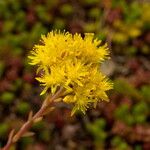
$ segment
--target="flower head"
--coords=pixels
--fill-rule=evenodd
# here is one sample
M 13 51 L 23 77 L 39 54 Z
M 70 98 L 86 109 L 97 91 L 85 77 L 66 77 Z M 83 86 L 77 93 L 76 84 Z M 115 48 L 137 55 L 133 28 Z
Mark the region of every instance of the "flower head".
M 48 32 L 47 36 L 42 36 L 41 44 L 35 45 L 29 57 L 31 61 L 30 62 L 31 65 L 37 65 L 38 67 L 37 71 L 42 70 L 43 74 L 36 79 L 45 87 L 41 94 L 44 94 L 49 88 L 53 94 L 59 87 L 63 87 L 67 93 L 63 100 L 64 102 L 73 104 L 73 108 L 72 113 L 73 115 L 77 110 L 81 110 L 84 114 L 88 107 L 92 105 L 95 107 L 99 100 L 103 100 L 108 101 L 108 97 L 107 96 L 106 91 L 112 89 L 112 84 L 108 80 L 100 71 L 100 65 L 104 60 L 108 58 L 108 50 L 107 45 L 101 45 L 101 41 L 97 39 L 94 39 L 94 34 L 90 33 L 85 34 L 84 38 L 79 34 L 72 35 L 68 32 L 53 31 L 49 33 Z

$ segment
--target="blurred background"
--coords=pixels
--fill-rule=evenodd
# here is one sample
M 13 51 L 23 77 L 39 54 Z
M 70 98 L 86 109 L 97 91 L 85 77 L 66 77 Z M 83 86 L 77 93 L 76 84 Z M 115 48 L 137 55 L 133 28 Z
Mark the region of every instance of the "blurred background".
M 41 105 L 43 98 L 39 94 L 42 90 L 35 79 L 35 68 L 28 65 L 27 57 L 34 44 L 38 43 L 42 33 L 45 34 L 53 29 L 57 29 L 69 31 L 73 33 L 77 32 L 81 33 L 90 32 L 94 32 L 96 37 L 108 43 L 111 53 L 111 59 L 103 64 L 102 71 L 110 77 L 114 83 L 114 89 L 109 93 L 111 102 L 107 103 L 100 102 L 97 108 L 88 111 L 86 115 L 78 114 L 70 118 L 70 108 L 63 104 L 58 105 L 55 111 L 33 126 L 31 130 L 37 133 L 32 137 L 24 137 L 15 145 L 10 150 L 150 150 L 150 46 L 150 4 L 149 0 L 0 0 L 0 147 L 6 143 L 8 134 L 12 128 L 18 129 L 26 119 L 30 110 L 37 111 Z

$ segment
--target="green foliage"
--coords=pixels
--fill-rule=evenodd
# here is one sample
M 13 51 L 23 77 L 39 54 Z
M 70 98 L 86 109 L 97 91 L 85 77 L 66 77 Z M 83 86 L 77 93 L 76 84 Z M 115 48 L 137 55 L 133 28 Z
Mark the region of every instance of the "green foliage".
M 51 141 L 50 140 L 50 133 L 48 129 L 44 129 L 46 130 L 42 130 L 39 134 L 39 137 L 42 141 L 47 142 Z
M 20 141 L 21 145 L 21 147 L 25 150 L 25 149 L 27 146 L 28 145 L 35 143 L 34 142 L 34 141 L 33 137 L 22 137 Z
M 97 23 L 99 22 L 88 22 L 90 23 L 86 23 L 84 27 L 84 32 L 88 32 L 86 33 L 90 32 L 93 32 L 97 29 L 99 24 Z
M 112 146 L 116 149 L 114 150 L 128 150 L 129 148 L 128 144 L 120 137 L 119 136 L 115 136 L 112 140 L 111 142 Z
M 34 124 L 32 127 L 33 130 L 36 131 L 41 130 L 45 127 L 45 123 L 43 121 L 39 121 L 35 123 Z
M 118 107 L 115 111 L 115 117 L 120 120 L 124 122 L 129 125 L 132 125 L 134 123 L 134 119 L 132 115 L 131 116 L 130 111 L 128 105 L 122 104 L 122 105 Z
M 133 113 L 135 123 L 139 123 L 137 124 L 144 123 L 146 121 L 148 112 L 149 112 L 149 108 L 147 104 L 143 101 L 139 103 L 137 103 L 137 104 L 133 106 L 132 111 L 132 115 Z
M 141 124 L 145 123 L 147 118 L 149 108 L 147 104 L 143 101 L 140 102 L 136 104 L 131 108 L 129 108 L 129 106 L 125 104 L 120 105 L 117 109 L 116 109 L 114 114 L 117 119 L 122 121 L 128 125 Z
M 119 7 L 125 10 L 127 8 L 127 4 L 125 0 L 112 0 L 112 7 Z
M 73 12 L 73 6 L 69 4 L 63 4 L 60 9 L 61 14 L 65 16 L 71 15 Z
M 55 29 L 62 29 L 60 30 L 65 29 L 65 26 L 66 24 L 64 20 L 60 18 L 55 18 L 54 24 L 53 27 Z
M 32 126 L 32 130 L 36 132 L 37 133 L 38 131 L 38 135 L 39 139 L 45 142 L 49 142 L 50 140 L 51 135 L 50 137 L 50 135 L 49 128 L 47 128 L 47 124 L 43 121 L 45 120 L 40 120 L 42 121 L 39 121 L 33 124 L 35 125 Z
M 92 123 L 87 124 L 87 130 L 91 133 L 94 138 L 96 143 L 101 143 L 102 144 L 105 140 L 107 136 L 107 134 L 105 130 L 106 123 L 105 119 L 101 118 L 96 120 Z
M 36 6 L 35 10 L 37 14 L 37 15 L 42 22 L 45 23 L 50 23 L 52 21 L 52 17 L 48 12 L 47 8 L 41 5 L 37 5 L 39 6 Z
M 143 87 L 142 85 L 141 92 L 142 96 L 143 94 L 144 99 L 148 100 L 149 102 L 150 100 L 150 86 L 148 85 L 144 85 Z
M 142 12 L 141 11 L 140 5 L 136 2 L 133 2 L 133 4 L 132 2 L 130 6 L 129 4 L 127 11 L 125 13 L 125 21 L 129 23 L 129 22 L 133 22 L 137 20 L 141 15 Z
M 23 83 L 22 79 L 17 78 L 14 82 L 12 88 L 10 89 L 14 92 L 18 90 L 22 87 Z
M 99 0 L 83 0 L 83 3 L 86 5 L 94 5 L 99 3 L 101 1 Z
M 13 31 L 13 30 L 15 26 L 15 22 L 14 22 L 11 20 L 6 20 L 4 23 L 3 33 L 6 34 Z
M 30 109 L 30 105 L 26 102 L 21 101 L 21 102 L 18 103 L 16 107 L 16 110 L 19 114 L 24 115 L 28 113 Z
M 5 66 L 5 64 L 4 63 L 0 61 L 0 78 L 1 78 L 4 72 Z
M 9 128 L 9 125 L 6 123 L 0 123 L 0 137 L 4 137 L 8 132 Z
M 137 48 L 133 46 L 129 46 L 131 47 L 128 47 L 128 52 L 127 50 L 128 55 L 135 55 L 137 51 Z
M 134 149 L 135 150 L 142 150 L 142 146 L 138 145 L 136 145 Z
M 95 8 L 90 9 L 90 11 L 88 13 L 89 17 L 92 18 L 98 19 L 100 17 L 101 11 L 100 9 L 95 7 Z
M 122 79 L 116 79 L 114 82 L 114 90 L 121 94 L 134 98 L 139 100 L 143 98 L 142 97 L 139 91 L 126 81 Z
M 14 100 L 15 96 L 14 93 L 8 92 L 4 92 L 0 97 L 1 102 L 3 102 L 5 104 L 11 104 Z

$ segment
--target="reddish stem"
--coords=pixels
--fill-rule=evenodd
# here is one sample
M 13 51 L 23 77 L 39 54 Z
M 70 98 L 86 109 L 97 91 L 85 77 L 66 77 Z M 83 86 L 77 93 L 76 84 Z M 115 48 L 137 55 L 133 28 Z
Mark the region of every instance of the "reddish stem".
M 47 97 L 46 100 L 47 100 L 46 105 L 44 102 L 43 104 L 37 113 L 32 117 L 28 119 L 29 120 L 25 122 L 19 130 L 14 136 L 10 136 L 10 138 L 8 140 L 7 144 L 1 149 L 0 150 L 9 150 L 11 146 L 19 140 L 31 127 L 35 120 L 39 118 L 44 116 L 47 109 L 51 106 L 55 99 L 59 98 L 61 95 L 63 90 L 64 89 L 60 88 L 57 93 L 52 96 L 52 97 L 47 99 Z

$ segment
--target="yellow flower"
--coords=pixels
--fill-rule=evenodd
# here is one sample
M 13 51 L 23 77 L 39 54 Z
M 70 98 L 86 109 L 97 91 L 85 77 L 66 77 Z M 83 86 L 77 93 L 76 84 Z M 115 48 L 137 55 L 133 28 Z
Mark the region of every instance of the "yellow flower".
M 31 61 L 30 62 L 31 65 L 38 65 L 37 72 L 41 70 L 43 73 L 40 77 L 36 78 L 44 87 L 44 89 L 41 94 L 45 94 L 49 88 L 53 94 L 56 92 L 59 87 L 64 87 L 66 95 L 63 100 L 64 102 L 73 104 L 72 115 L 78 110 L 80 110 L 84 113 L 92 104 L 95 108 L 98 100 L 102 100 L 109 101 L 107 96 L 106 91 L 112 89 L 112 83 L 108 81 L 108 80 L 100 71 L 100 65 L 104 60 L 108 58 L 108 50 L 107 45 L 101 45 L 101 41 L 94 39 L 94 34 L 90 33 L 85 33 L 84 38 L 79 34 L 72 35 L 68 32 L 52 31 L 46 36 L 42 36 L 41 44 L 35 45 L 29 57 Z

